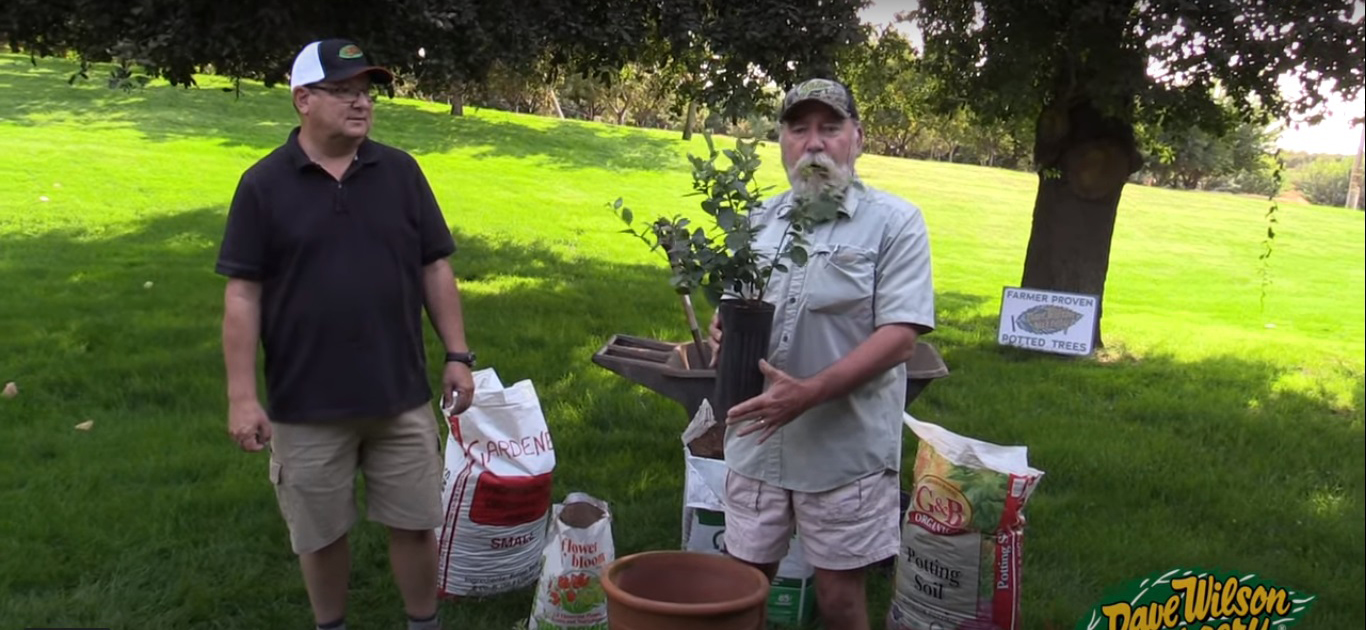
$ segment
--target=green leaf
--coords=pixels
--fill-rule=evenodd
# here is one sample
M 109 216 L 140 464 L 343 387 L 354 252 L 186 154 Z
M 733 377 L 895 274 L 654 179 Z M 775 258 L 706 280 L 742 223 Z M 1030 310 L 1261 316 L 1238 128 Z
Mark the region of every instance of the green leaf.
M 628 208 L 621 208 L 621 214 L 622 218 L 625 223 L 630 224 L 633 222 L 633 215 L 632 211 Z
M 836 202 L 832 200 L 822 199 L 811 203 L 808 207 L 807 214 L 815 225 L 827 222 L 836 218 L 841 206 Z
M 789 256 L 793 262 L 799 266 L 805 266 L 808 261 L 808 254 L 804 248 L 797 246 L 793 246 L 789 252 Z
M 720 211 L 716 214 L 717 225 L 723 230 L 729 232 L 733 231 L 736 227 L 737 223 L 737 214 L 732 210 L 728 208 Z
M 714 308 L 719 307 L 722 301 L 723 289 L 721 285 L 713 283 L 706 283 L 702 288 L 703 295 L 709 304 Z
M 618 197 L 614 202 L 613 205 L 614 209 L 620 209 L 623 203 L 623 198 Z

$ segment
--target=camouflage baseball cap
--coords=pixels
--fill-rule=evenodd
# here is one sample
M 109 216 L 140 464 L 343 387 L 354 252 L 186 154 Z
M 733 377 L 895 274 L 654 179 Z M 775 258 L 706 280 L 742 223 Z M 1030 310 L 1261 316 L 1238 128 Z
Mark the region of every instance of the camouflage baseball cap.
M 813 78 L 797 85 L 788 92 L 784 99 L 779 119 L 786 120 L 789 112 L 796 106 L 804 102 L 813 100 L 821 102 L 831 107 L 842 116 L 858 120 L 858 112 L 852 95 L 848 88 L 841 82 L 829 79 L 819 78 Z

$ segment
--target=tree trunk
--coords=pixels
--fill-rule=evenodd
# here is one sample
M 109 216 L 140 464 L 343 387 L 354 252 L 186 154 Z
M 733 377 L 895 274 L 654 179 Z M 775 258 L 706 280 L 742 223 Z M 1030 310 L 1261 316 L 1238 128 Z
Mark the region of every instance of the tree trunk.
M 1117 208 L 1123 187 L 1129 175 L 1142 167 L 1131 124 L 1112 118 L 1105 118 L 1085 99 L 1066 109 L 1052 105 L 1041 114 L 1036 132 L 1035 161 L 1040 173 L 1031 233 L 1023 270 L 1022 287 L 1090 294 L 1098 297 L 1097 322 L 1093 339 L 1095 348 L 1102 348 L 1101 311 Z
M 693 128 L 696 122 L 697 108 L 697 103 L 695 98 L 689 101 L 686 114 L 682 139 L 689 140 L 692 138 Z
M 451 91 L 449 97 L 449 101 L 451 108 L 450 114 L 453 116 L 463 116 L 464 97 L 463 86 L 458 82 L 454 82 L 451 87 Z
M 1360 141 L 1357 156 L 1349 175 L 1349 189 L 1345 207 L 1357 209 L 1363 209 L 1363 185 L 1366 181 L 1364 174 L 1366 166 L 1363 161 L 1366 154 L 1366 126 L 1363 126 L 1362 137 Z
M 557 92 L 553 86 L 549 90 L 549 96 L 552 108 L 557 117 L 561 119 L 565 118 L 557 93 Z

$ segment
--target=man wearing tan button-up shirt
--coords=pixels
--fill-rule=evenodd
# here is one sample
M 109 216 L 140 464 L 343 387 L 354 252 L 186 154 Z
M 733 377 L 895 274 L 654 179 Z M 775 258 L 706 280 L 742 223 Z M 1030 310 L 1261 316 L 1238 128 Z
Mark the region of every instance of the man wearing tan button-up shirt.
M 869 628 L 864 584 L 865 567 L 898 554 L 899 475 L 905 398 L 905 368 L 919 336 L 935 326 L 928 234 L 917 206 L 859 182 L 852 169 L 864 139 L 855 104 L 846 87 L 835 81 L 815 78 L 796 87 L 786 96 L 781 115 L 780 146 L 792 189 L 767 201 L 754 219 L 763 226 L 754 249 L 770 256 L 776 252 L 794 206 L 824 189 L 843 191 L 844 201 L 837 215 L 808 234 L 809 261 L 772 275 L 765 298 L 776 306 L 768 359 L 759 365 L 769 381 L 764 394 L 734 406 L 729 413 L 725 447 L 727 465 L 725 542 L 727 553 L 774 575 L 796 528 L 807 560 L 816 570 L 817 601 L 826 630 Z M 712 321 L 712 343 L 721 344 L 719 317 Z

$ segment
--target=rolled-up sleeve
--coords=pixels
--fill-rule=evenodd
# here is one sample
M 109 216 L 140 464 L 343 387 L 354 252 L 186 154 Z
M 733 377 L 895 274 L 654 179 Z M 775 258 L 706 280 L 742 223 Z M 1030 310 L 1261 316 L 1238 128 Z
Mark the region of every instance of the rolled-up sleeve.
M 911 324 L 917 326 L 922 334 L 935 328 L 935 311 L 930 248 L 927 228 L 919 209 L 908 204 L 906 211 L 906 220 L 899 225 L 893 224 L 885 237 L 877 265 L 874 300 L 874 326 L 879 327 L 891 324 Z
M 419 207 L 420 237 L 421 250 L 420 259 L 423 266 L 451 256 L 456 250 L 454 239 L 427 178 L 414 159 L 412 165 Z
M 244 174 L 240 179 L 229 209 L 215 269 L 216 273 L 232 278 L 237 278 L 260 281 L 266 272 L 266 254 L 265 231 L 267 221 L 255 187 L 249 176 Z

